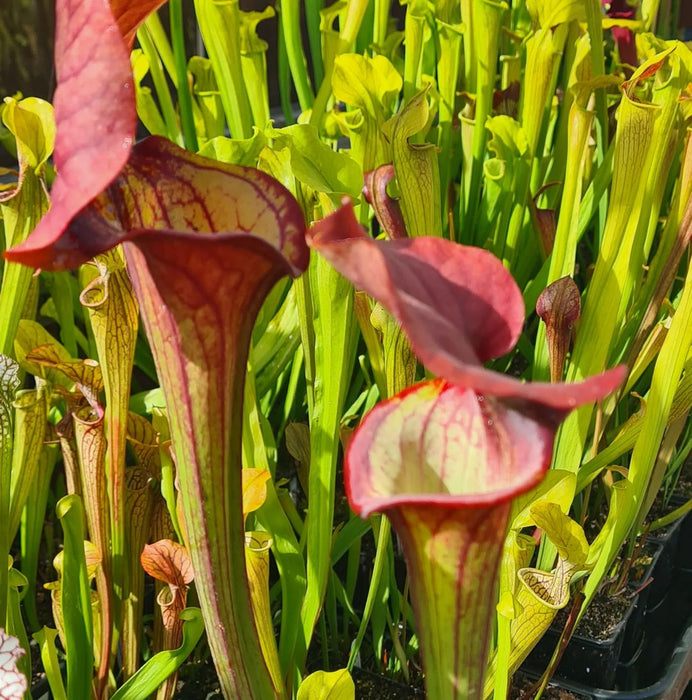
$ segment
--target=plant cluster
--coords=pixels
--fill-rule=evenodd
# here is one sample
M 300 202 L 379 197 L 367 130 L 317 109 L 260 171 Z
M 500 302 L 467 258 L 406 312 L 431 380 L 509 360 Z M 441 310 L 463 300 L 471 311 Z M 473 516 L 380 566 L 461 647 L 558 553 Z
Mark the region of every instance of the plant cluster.
M 602 7 L 597 0 L 408 0 L 401 23 L 391 18 L 391 0 L 340 0 L 330 5 L 289 0 L 258 13 L 241 10 L 237 1 L 194 0 L 194 13 L 205 55 L 190 56 L 185 44 L 182 0 L 56 0 L 56 90 L 53 105 L 35 98 L 6 97 L 0 116 L 18 168 L 3 174 L 0 202 L 4 232 L 0 325 L 0 559 L 0 698 L 29 698 L 31 630 L 54 698 L 173 698 L 179 668 L 191 654 L 208 648 L 225 698 L 354 697 L 350 671 L 359 664 L 410 680 L 422 668 L 428 698 L 506 698 L 509 680 L 562 609 L 574 604 L 565 639 L 605 582 L 620 578 L 647 532 L 690 510 L 692 499 L 653 525 L 646 518 L 659 492 L 671 490 L 690 451 L 692 311 L 689 246 L 692 229 L 692 49 L 680 41 L 664 39 L 670 19 L 658 1 Z M 52 556 L 52 628 L 37 606 L 42 557 Z M 269 67 L 257 24 L 275 20 L 278 65 Z M 278 75 L 281 115 L 270 106 L 268 78 Z M 153 618 L 143 602 L 151 589 L 157 598 Z

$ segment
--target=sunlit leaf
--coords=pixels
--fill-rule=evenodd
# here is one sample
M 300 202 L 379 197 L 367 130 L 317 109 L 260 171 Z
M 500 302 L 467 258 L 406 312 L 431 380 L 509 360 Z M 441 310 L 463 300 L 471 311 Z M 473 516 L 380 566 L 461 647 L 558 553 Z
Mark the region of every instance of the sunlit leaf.
M 2 118 L 5 124 L 16 139 L 20 170 L 28 167 L 38 171 L 53 153 L 55 138 L 55 124 L 52 104 L 38 98 L 28 98 L 18 101 L 12 98 L 6 98 Z
M 585 21 L 584 8 L 584 2 L 580 0 L 527 0 L 527 7 L 533 18 L 538 21 L 541 27 L 549 29 L 555 25 L 572 21 Z
M 211 139 L 200 149 L 199 154 L 205 157 L 214 159 L 224 163 L 250 167 L 256 167 L 260 154 L 267 144 L 267 137 L 263 131 L 255 130 L 253 136 L 247 139 L 233 139 L 223 136 L 218 136 Z
M 567 513 L 572 504 L 576 478 L 572 472 L 556 469 L 551 469 L 540 484 L 530 491 L 520 495 L 513 501 L 512 508 L 511 527 L 516 530 L 535 525 L 535 521 L 530 509 L 536 504 L 542 502 L 558 503 L 563 513 Z
M 391 148 L 382 131 L 382 126 L 393 114 L 403 83 L 401 76 L 386 57 L 377 55 L 372 58 L 355 54 L 341 54 L 335 58 L 332 79 L 332 86 L 335 98 L 347 104 L 353 111 L 345 115 L 341 120 L 350 136 L 354 157 L 361 162 L 363 171 L 367 172 L 381 165 L 391 162 Z
M 573 565 L 582 565 L 586 560 L 590 549 L 583 530 L 579 524 L 564 514 L 562 510 L 558 504 L 547 502 L 538 502 L 531 507 L 531 513 L 535 522 L 551 540 L 556 547 L 561 558 Z
M 335 97 L 349 105 L 367 112 L 374 118 L 380 118 L 394 108 L 403 83 L 401 76 L 388 59 L 380 55 L 370 58 L 356 54 L 342 54 L 335 59 L 332 81 Z
M 248 468 L 244 468 L 242 472 L 243 488 L 243 510 L 244 516 L 256 510 L 262 506 L 266 498 L 266 482 L 271 476 L 270 472 L 266 469 Z
M 297 695 L 297 700 L 354 700 L 356 696 L 354 683 L 347 669 L 331 672 L 317 671 L 307 676 L 300 685 Z

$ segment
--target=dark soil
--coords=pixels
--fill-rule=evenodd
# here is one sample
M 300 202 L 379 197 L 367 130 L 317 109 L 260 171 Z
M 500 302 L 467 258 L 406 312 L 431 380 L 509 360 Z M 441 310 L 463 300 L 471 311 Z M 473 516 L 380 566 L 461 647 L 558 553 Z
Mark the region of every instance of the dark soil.
M 608 639 L 622 619 L 625 612 L 631 604 L 630 598 L 626 595 L 612 596 L 605 595 L 594 599 L 584 616 L 575 629 L 577 633 L 599 640 Z
M 391 679 L 383 675 L 361 669 L 355 668 L 352 675 L 356 689 L 355 697 L 359 700 L 406 700 L 426 697 L 422 685 L 418 683 L 414 686 L 409 686 Z M 205 659 L 186 663 L 181 667 L 174 700 L 204 700 L 210 693 L 214 693 L 221 697 L 220 690 L 214 666 L 210 659 Z
M 663 517 L 675 509 L 675 505 L 670 503 L 666 504 L 660 499 L 657 498 L 652 505 L 652 506 L 647 515 L 644 527 L 646 529 L 656 520 Z M 665 538 L 667 534 L 672 528 L 674 524 L 671 524 L 652 533 L 647 534 L 649 538 Z
M 423 689 L 405 685 L 396 681 L 390 679 L 385 676 L 359 669 L 354 669 L 353 676 L 354 682 L 356 689 L 355 697 L 359 700 L 408 700 L 412 698 L 424 698 L 425 694 Z
M 509 700 L 531 700 L 535 695 L 535 682 L 522 675 L 518 674 L 513 679 L 509 695 Z M 582 700 L 586 696 L 579 695 L 550 684 L 542 694 L 542 698 L 549 700 Z
M 189 661 L 180 668 L 174 700 L 204 700 L 211 693 L 217 693 L 221 699 L 220 687 L 214 666 L 210 658 Z
M 692 498 L 692 457 L 689 457 L 682 466 L 676 485 L 674 494 L 679 497 L 686 499 Z
M 622 619 L 625 612 L 632 603 L 627 593 L 613 596 L 603 592 L 596 596 L 575 629 L 575 634 L 601 641 L 608 639 Z M 554 626 L 560 628 L 564 627 L 570 610 L 569 605 L 558 612 L 554 622 Z

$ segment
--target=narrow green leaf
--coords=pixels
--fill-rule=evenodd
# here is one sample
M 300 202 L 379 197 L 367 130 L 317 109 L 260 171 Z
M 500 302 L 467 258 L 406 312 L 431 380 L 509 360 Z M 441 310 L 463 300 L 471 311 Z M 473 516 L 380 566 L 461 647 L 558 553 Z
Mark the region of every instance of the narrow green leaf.
M 93 633 L 90 588 L 88 579 L 84 548 L 83 513 L 81 502 L 78 496 L 69 495 L 62 498 L 56 506 L 56 513 L 62 524 L 64 533 L 64 555 L 62 581 L 62 607 L 66 640 L 67 694 L 69 698 L 90 698 L 93 663 L 92 638 Z
M 655 365 L 652 381 L 641 431 L 634 446 L 628 477 L 633 485 L 638 508 L 634 525 L 637 530 L 642 523 L 654 497 L 645 498 L 665 430 L 667 426 L 677 388 L 683 373 L 690 374 L 690 348 L 692 348 L 692 267 L 689 263 L 681 299 Z M 654 484 L 652 491 L 657 492 L 661 484 Z
M 200 610 L 196 608 L 187 608 L 180 613 L 180 619 L 184 620 L 182 645 L 177 649 L 159 652 L 150 659 L 112 696 L 112 700 L 139 700 L 152 694 L 162 682 L 179 668 L 195 648 L 204 631 L 204 624 Z
M 252 117 L 251 109 L 241 63 L 240 24 L 240 12 L 237 0 L 221 3 L 210 0 L 195 0 L 195 10 L 200 32 L 213 66 L 226 118 L 232 138 L 247 138 L 251 135 Z
M 311 461 L 309 479 L 307 537 L 307 590 L 301 613 L 304 639 L 309 643 L 322 606 L 329 572 L 334 508 L 337 458 L 340 447 L 339 428 L 354 358 L 355 326 L 353 315 L 353 286 L 337 273 L 322 257 L 314 256 L 309 271 L 314 315 L 312 320 L 315 336 L 315 368 L 314 403 L 310 410 Z
M 57 630 L 44 626 L 41 630 L 35 633 L 33 637 L 39 645 L 42 663 L 54 700 L 67 700 L 67 697 L 63 681 L 55 642 L 58 635 Z
M 568 471 L 555 469 L 548 472 L 542 482 L 535 488 L 515 498 L 512 504 L 512 514 L 510 518 L 511 529 L 517 530 L 537 524 L 531 511 L 532 507 L 540 503 L 553 503 L 559 505 L 563 513 L 568 513 L 572 503 L 576 478 L 574 474 Z
M 11 500 L 10 516 L 8 522 L 10 541 L 14 540 L 19 526 L 22 511 L 36 485 L 39 463 L 45 434 L 48 408 L 48 394 L 45 385 L 37 389 L 17 392 L 14 404 L 15 411 L 14 426 L 14 445 L 12 467 Z
M 154 99 L 150 88 L 142 83 L 149 72 L 149 57 L 140 49 L 134 49 L 131 54 L 131 61 L 135 91 L 137 114 L 148 132 L 153 135 L 166 136 L 167 132 L 166 124 Z
M 602 370 L 607 364 L 615 335 L 622 322 L 632 289 L 630 277 L 632 268 L 635 242 L 644 243 L 638 232 L 641 217 L 647 205 L 646 180 L 638 180 L 633 188 L 631 173 L 636 172 L 648 172 L 652 165 L 652 159 L 657 159 L 664 145 L 653 146 L 654 126 L 661 110 L 659 105 L 631 98 L 626 86 L 618 112 L 618 126 L 615 139 L 613 181 L 606 224 L 594 271 L 583 305 L 583 311 L 567 375 L 570 382 Z M 593 407 L 588 404 L 574 412 L 565 422 L 558 437 L 554 462 L 561 467 L 575 472 L 580 464 Z M 648 62 L 643 68 L 656 64 L 657 59 Z M 678 97 L 670 94 L 670 100 Z

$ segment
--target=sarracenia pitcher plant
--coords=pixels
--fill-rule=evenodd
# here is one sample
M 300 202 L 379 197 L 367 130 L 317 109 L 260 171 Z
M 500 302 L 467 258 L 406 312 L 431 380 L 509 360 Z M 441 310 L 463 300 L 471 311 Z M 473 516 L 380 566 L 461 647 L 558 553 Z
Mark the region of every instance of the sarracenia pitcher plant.
M 242 400 L 247 357 L 254 320 L 267 293 L 281 276 L 299 274 L 307 265 L 303 215 L 296 201 L 279 183 L 260 171 L 223 165 L 191 154 L 162 138 L 151 138 L 133 147 L 136 117 L 128 50 L 135 28 L 160 2 L 113 2 L 110 7 L 99 0 L 60 0 L 57 4 L 56 58 L 58 85 L 55 100 L 57 131 L 55 162 L 58 173 L 52 192 L 52 209 L 25 243 L 6 253 L 7 259 L 46 269 L 72 268 L 121 243 L 151 347 L 168 411 L 187 539 L 209 642 L 225 696 L 262 699 L 283 696 L 285 691 L 271 679 L 253 615 L 245 566 L 245 535 L 242 506 L 241 459 Z
M 575 406 L 600 399 L 618 387 L 626 371 L 620 367 L 577 384 L 524 383 L 485 369 L 480 363 L 507 353 L 515 344 L 523 324 L 523 303 L 520 291 L 499 260 L 486 251 L 435 238 L 374 241 L 363 232 L 349 204 L 311 228 L 308 235 L 310 245 L 359 288 L 371 295 L 394 315 L 406 333 L 415 353 L 439 379 L 423 382 L 378 405 L 365 418 L 349 443 L 345 466 L 346 491 L 354 511 L 364 517 L 378 511 L 388 515 L 404 546 L 426 677 L 427 695 L 434 700 L 482 698 L 484 674 L 494 612 L 497 576 L 512 499 L 538 483 L 549 467 L 555 432 L 561 420 Z
M 463 4 L 464 31 L 457 9 L 436 4 L 435 41 L 425 41 L 427 14 L 410 3 L 405 26 L 404 56 L 387 53 L 387 2 L 375 2 L 376 32 L 351 45 L 367 1 L 346 2 L 337 46 L 326 38 L 324 72 L 313 54 L 317 95 L 311 115 L 286 129 L 267 128 L 268 102 L 228 57 L 242 58 L 229 27 L 239 16 L 238 3 L 194 2 L 209 60 L 197 57 L 186 67 L 180 43 L 169 56 L 152 14 L 165 0 L 56 0 L 57 132 L 51 209 L 28 240 L 5 252 L 9 261 L 48 270 L 70 269 L 98 256 L 83 296 L 103 377 L 104 411 L 82 429 L 100 431 L 97 468 L 104 464 L 108 505 L 98 514 L 87 512 L 88 537 L 101 550 L 105 590 L 96 579 L 104 625 L 94 695 L 106 696 L 115 642 L 121 638 L 124 680 L 136 669 L 138 650 L 127 647 L 133 585 L 126 562 L 140 555 L 127 522 L 126 423 L 139 308 L 156 363 L 170 425 L 171 449 L 161 431 L 162 454 L 174 460 L 183 513 L 176 514 L 171 464 L 166 498 L 180 542 L 190 557 L 210 646 L 225 696 L 243 698 L 283 697 L 300 681 L 312 631 L 323 607 L 338 537 L 332 534 L 339 428 L 387 395 L 362 421 L 348 447 L 345 463 L 346 489 L 353 509 L 363 517 L 378 511 L 389 516 L 405 548 L 429 697 L 482 697 L 500 561 L 512 500 L 538 484 L 549 465 L 557 427 L 574 407 L 558 441 L 556 464 L 575 472 L 583 454 L 592 404 L 621 385 L 623 368 L 595 375 L 627 354 L 613 336 L 620 323 L 602 321 L 597 310 L 617 271 L 625 299 L 632 295 L 646 262 L 636 241 L 645 234 L 649 248 L 659 215 L 653 206 L 648 233 L 629 202 L 631 155 L 655 154 L 656 191 L 663 197 L 668 161 L 657 154 L 675 150 L 671 129 L 682 131 L 678 99 L 688 80 L 687 49 L 651 44 L 649 61 L 623 87 L 628 107 L 619 114 L 613 149 L 607 151 L 606 98 L 613 105 L 615 80 L 603 76 L 598 2 L 532 3 L 525 9 L 489 0 Z M 347 382 L 357 340 L 349 285 L 319 259 L 291 292 L 298 300 L 285 316 L 286 358 L 263 384 L 286 379 L 288 398 L 277 433 L 265 442 L 263 420 L 282 389 L 256 391 L 253 368 L 245 381 L 252 325 L 271 286 L 283 275 L 297 276 L 308 266 L 304 221 L 334 209 L 344 191 L 355 197 L 370 169 L 370 202 L 392 241 L 374 241 L 359 228 L 369 215 L 348 205 L 310 229 L 307 242 L 343 275 L 387 310 L 401 326 L 415 355 L 435 378 L 413 386 L 418 367 L 405 346 L 406 372 L 392 383 L 386 369 L 393 362 L 377 335 L 364 294 L 354 301 L 375 378 L 359 399 Z M 309 420 L 305 520 L 289 498 L 284 514 L 272 483 L 270 506 L 286 520 L 290 557 L 300 564 L 280 570 L 283 610 L 298 610 L 282 628 L 277 660 L 269 605 L 259 612 L 247 577 L 240 452 L 269 453 L 301 403 L 303 363 Z M 609 200 L 626 225 L 610 214 L 599 254 L 603 266 L 585 286 L 585 318 L 566 375 L 577 384 L 561 383 L 578 296 L 577 288 L 559 352 L 551 356 L 553 326 L 537 336 L 535 362 L 525 376 L 554 379 L 552 384 L 526 383 L 482 366 L 516 349 L 525 315 L 545 285 L 574 276 L 578 241 L 608 188 L 610 157 L 614 174 Z M 296 60 L 299 5 L 285 0 L 280 17 L 290 70 L 304 111 L 314 103 L 303 62 Z M 556 230 L 536 237 L 528 219 L 554 197 L 534 194 L 549 180 L 565 180 Z M 278 182 L 258 170 L 218 163 L 180 149 L 180 145 L 221 157 L 224 146 L 250 150 L 243 162 L 265 168 L 295 192 L 307 214 Z M 669 105 L 660 119 L 637 92 L 666 60 L 675 79 L 661 81 L 654 98 Z M 146 118 L 142 65 L 146 63 L 163 113 L 162 125 Z M 632 475 L 642 482 L 661 437 L 636 450 Z M 679 266 L 665 262 L 676 228 L 670 224 L 652 269 Z M 335 596 L 330 583 L 322 642 L 328 655 L 328 630 L 349 629 L 329 619 Z M 6 353 L 24 304 L 18 294 L 11 322 L 0 335 Z M 660 387 L 675 386 L 682 370 L 673 363 L 655 376 Z M 144 125 L 158 135 L 135 145 L 136 99 Z M 598 168 L 590 173 L 592 119 L 599 121 Z M 504 62 L 500 109 L 492 105 L 500 52 Z M 159 53 L 179 97 L 179 114 L 171 102 L 166 77 L 157 67 Z M 654 134 L 658 140 L 632 149 L 627 133 Z M 12 266 L 24 296 L 31 273 Z M 550 573 L 555 552 L 542 544 L 543 569 Z M 171 3 L 171 25 L 181 25 L 181 1 Z M 609 461 L 599 453 L 588 467 L 591 477 Z M 148 16 L 140 35 L 142 52 L 130 54 L 133 37 Z M 394 176 L 400 199 L 395 205 L 385 189 Z M 492 253 L 427 235 L 486 245 Z M 359 544 L 349 550 L 349 570 L 356 572 Z M 205 124 L 194 124 L 190 91 Z M 520 69 L 529 77 L 512 100 Z M 541 295 L 539 315 L 545 320 L 549 298 Z M 606 320 L 626 310 L 609 303 Z M 46 209 L 38 169 L 39 211 Z M 318 9 L 311 4 L 307 22 L 314 27 Z M 260 521 L 280 543 L 282 531 Z M 189 584 L 187 567 L 173 585 Z M 434 90 L 427 80 L 437 58 Z M 352 601 L 355 573 L 345 584 Z M 254 549 L 266 555 L 264 534 Z M 460 113 L 459 142 L 452 124 Z M 601 412 L 612 416 L 615 398 Z M 338 153 L 346 133 L 350 149 Z M 112 317 L 105 305 L 122 305 Z M 234 141 L 225 139 L 224 117 Z M 553 105 L 556 89 L 566 97 Z M 522 295 L 506 267 L 525 289 Z

